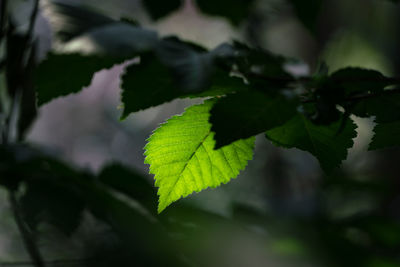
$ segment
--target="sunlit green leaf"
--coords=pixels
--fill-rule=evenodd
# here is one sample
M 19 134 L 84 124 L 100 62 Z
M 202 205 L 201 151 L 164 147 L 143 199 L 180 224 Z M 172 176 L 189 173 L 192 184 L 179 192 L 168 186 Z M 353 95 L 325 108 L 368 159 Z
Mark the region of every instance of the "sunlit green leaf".
M 222 183 L 226 183 L 233 178 L 235 178 L 253 156 L 254 137 L 244 140 L 240 140 L 218 150 L 214 150 L 215 142 L 213 138 L 214 134 L 211 130 L 211 126 L 208 120 L 209 116 L 209 112 L 214 102 L 212 99 L 203 104 L 190 107 L 182 115 L 173 117 L 157 129 L 149 139 L 145 149 L 146 158 L 145 163 L 150 164 L 150 173 L 155 174 L 156 186 L 158 187 L 159 203 L 158 211 L 160 212 L 173 202 L 194 192 L 198 192 L 209 187 L 217 187 Z

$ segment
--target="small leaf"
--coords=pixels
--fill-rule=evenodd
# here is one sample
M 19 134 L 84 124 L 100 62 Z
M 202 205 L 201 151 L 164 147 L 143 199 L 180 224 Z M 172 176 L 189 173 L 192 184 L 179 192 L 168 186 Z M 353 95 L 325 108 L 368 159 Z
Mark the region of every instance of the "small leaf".
M 375 134 L 372 139 L 372 141 L 369 147 L 369 150 L 374 150 L 386 148 L 391 147 L 399 147 L 400 145 L 400 121 L 394 121 L 396 122 L 384 123 L 379 123 L 379 124 L 375 126 L 374 130 Z
M 223 183 L 227 183 L 230 179 L 235 178 L 253 156 L 254 138 L 250 138 L 245 140 L 240 140 L 218 150 L 214 150 L 215 142 L 213 138 L 214 134 L 211 130 L 211 126 L 208 121 L 209 117 L 209 112 L 215 101 L 210 99 L 203 104 L 190 107 L 182 115 L 173 117 L 164 124 L 159 127 L 148 140 L 145 150 L 146 159 L 145 163 L 150 165 L 150 173 L 155 174 L 156 186 L 158 186 L 159 204 L 158 211 L 161 212 L 169 205 L 173 202 L 194 192 L 198 192 L 209 187 L 216 187 Z
M 210 122 L 212 125 L 212 129 L 215 133 L 216 145 L 216 149 L 229 144 L 239 139 L 244 139 L 266 131 L 286 123 L 290 119 L 296 114 L 296 101 L 288 99 L 281 95 L 270 96 L 256 91 L 247 91 L 234 94 L 230 94 L 225 97 L 218 100 L 211 110 Z
M 197 4 L 202 12 L 212 15 L 224 17 L 229 20 L 232 24 L 237 25 L 241 22 L 248 16 L 254 0 L 238 0 L 234 1 L 224 0 L 215 0 L 211 1 L 207 0 L 197 0 Z
M 182 93 L 174 84 L 173 79 L 168 70 L 153 54 L 150 55 L 145 55 L 141 57 L 140 64 L 133 64 L 127 67 L 121 78 L 122 84 L 121 83 L 122 92 L 121 99 L 124 106 L 123 114 L 121 118 L 122 119 L 126 118 L 131 113 L 167 102 L 171 101 L 181 95 Z
M 55 98 L 79 92 L 84 87 L 89 86 L 94 74 L 102 69 L 109 68 L 116 64 L 121 63 L 125 60 L 108 57 L 93 56 L 77 54 L 58 54 L 50 53 L 47 58 L 41 63 L 36 71 L 35 83 L 38 101 L 38 105 L 46 104 Z
M 37 88 L 38 100 L 38 104 L 42 105 L 57 97 L 79 92 L 84 87 L 89 86 L 94 74 L 102 69 L 106 69 L 153 49 L 158 42 L 156 33 L 126 24 L 126 23 L 111 23 L 104 27 L 97 28 L 66 43 L 58 53 L 49 53 L 47 58 L 40 64 L 36 72 L 35 84 Z
M 346 158 L 348 148 L 352 147 L 353 143 L 353 138 L 356 137 L 356 126 L 349 118 L 345 123 L 343 129 L 339 131 L 341 127 L 341 121 L 336 122 L 329 125 L 316 125 L 303 116 L 299 114 L 284 125 L 268 131 L 266 133 L 266 137 L 274 143 L 275 145 L 287 148 L 297 148 L 309 152 L 317 158 L 323 170 L 329 172 L 335 168 Z
M 181 0 L 170 0 L 166 1 L 152 0 L 142 0 L 144 5 L 151 16 L 154 20 L 157 20 L 168 15 L 179 8 L 181 6 L 182 2 Z

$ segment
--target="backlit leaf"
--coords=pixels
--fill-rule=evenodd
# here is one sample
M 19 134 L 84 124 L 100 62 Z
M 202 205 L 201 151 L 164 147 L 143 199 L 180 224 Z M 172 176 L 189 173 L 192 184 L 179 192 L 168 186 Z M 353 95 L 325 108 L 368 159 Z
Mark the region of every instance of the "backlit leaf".
M 226 183 L 237 176 L 241 170 L 243 170 L 253 155 L 254 138 L 237 141 L 218 150 L 214 150 L 215 142 L 213 138 L 214 134 L 211 130 L 211 126 L 208 120 L 210 110 L 215 101 L 209 100 L 203 104 L 190 107 L 182 115 L 172 117 L 164 124 L 157 129 L 149 139 L 145 149 L 146 158 L 145 163 L 150 164 L 150 173 L 155 174 L 156 185 L 158 188 L 159 202 L 158 211 L 161 212 L 169 205 L 173 202 L 194 192 L 198 192 L 209 187 L 217 187 L 222 183 Z

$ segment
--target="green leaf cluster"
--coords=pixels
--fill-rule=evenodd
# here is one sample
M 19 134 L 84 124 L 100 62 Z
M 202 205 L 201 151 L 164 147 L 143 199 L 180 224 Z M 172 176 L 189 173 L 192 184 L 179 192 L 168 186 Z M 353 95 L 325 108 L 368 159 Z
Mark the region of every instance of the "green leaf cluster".
M 71 29 L 68 40 L 60 50 L 49 54 L 47 59 L 41 63 L 36 73 L 36 89 L 39 106 L 57 97 L 79 92 L 84 87 L 88 86 L 95 72 L 132 59 L 137 59 L 128 63 L 121 77 L 121 99 L 124 109 L 121 118 L 125 118 L 132 113 L 168 102 L 178 98 L 212 98 L 201 105 L 189 107 L 182 115 L 173 117 L 156 129 L 145 148 L 146 161 L 155 177 L 159 198 L 159 213 L 175 201 L 192 193 L 227 182 L 238 175 L 252 157 L 254 135 L 264 134 L 274 145 L 287 148 L 297 148 L 308 152 L 315 156 L 326 173 L 331 173 L 347 156 L 347 150 L 352 147 L 357 128 L 350 116 L 373 117 L 377 124 L 370 148 L 375 149 L 399 145 L 398 129 L 400 117 L 398 89 L 392 87 L 399 84 L 399 80 L 387 77 L 374 70 L 350 67 L 341 69 L 331 74 L 324 70 L 309 77 L 296 77 L 287 70 L 288 59 L 259 48 L 253 48 L 239 42 L 225 43 L 212 50 L 208 50 L 198 45 L 172 37 L 159 38 L 155 32 L 142 28 L 136 24 L 100 17 L 92 23 Z M 199 8 L 211 14 L 221 14 L 231 19 L 232 23 L 238 23 L 245 13 L 245 9 L 238 11 L 234 4 L 230 10 L 221 10 L 224 1 L 209 2 L 198 1 Z M 152 17 L 157 19 L 170 13 L 180 5 L 180 0 L 157 5 L 150 1 L 143 1 Z M 317 11 L 299 9 L 299 1 L 292 1 L 296 10 L 307 27 L 312 28 L 311 21 Z M 67 6 L 61 5 L 61 12 L 70 17 L 69 21 L 79 21 L 79 13 L 72 13 Z M 57 68 L 60 64 L 65 67 L 62 72 Z M 251 1 L 247 1 L 245 7 L 251 7 Z M 308 12 L 315 14 L 308 19 Z

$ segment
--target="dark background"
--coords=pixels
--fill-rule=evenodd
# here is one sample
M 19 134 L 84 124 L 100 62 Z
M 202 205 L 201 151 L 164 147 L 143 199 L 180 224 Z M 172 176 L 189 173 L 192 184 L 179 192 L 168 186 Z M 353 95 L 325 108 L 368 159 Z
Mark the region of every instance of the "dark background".
M 359 136 L 340 170 L 329 176 L 323 174 L 316 160 L 309 154 L 295 149 L 285 150 L 273 147 L 262 135 L 258 137 L 254 159 L 238 178 L 216 189 L 209 189 L 180 201 L 167 209 L 164 214 L 178 214 L 179 222 L 168 226 L 166 231 L 172 240 L 168 246 L 175 247 L 183 254 L 182 258 L 192 266 L 346 266 L 391 267 L 400 265 L 400 222 L 399 149 L 367 152 L 374 124 L 370 119 L 354 118 L 358 126 Z M 63 1 L 87 6 L 114 18 L 125 17 L 136 18 L 143 26 L 157 30 L 163 36 L 173 34 L 187 40 L 196 42 L 208 48 L 213 48 L 223 42 L 237 39 L 279 54 L 300 59 L 293 72 L 303 74 L 311 74 L 321 60 L 326 62 L 330 72 L 346 66 L 356 66 L 376 69 L 388 76 L 399 76 L 400 64 L 399 56 L 400 6 L 389 1 L 379 0 L 342 0 L 326 1 L 320 10 L 312 31 L 301 23 L 289 2 L 281 0 L 261 0 L 256 2 L 247 19 L 236 27 L 224 18 L 202 14 L 192 1 L 186 0 L 179 10 L 155 22 L 150 19 L 140 1 L 126 0 L 111 1 L 83 0 L 79 1 Z M 188 100 L 180 100 L 130 115 L 125 121 L 120 122 L 119 76 L 123 66 L 116 66 L 110 70 L 102 71 L 95 76 L 90 87 L 78 94 L 55 100 L 41 108 L 39 116 L 26 139 L 49 150 L 59 158 L 94 173 L 98 172 L 105 163 L 120 162 L 146 176 L 148 166 L 144 165 L 143 149 L 146 139 L 159 124 L 172 115 L 182 112 L 186 106 L 196 102 Z M 52 264 L 56 266 L 101 266 L 95 260 L 103 254 L 118 255 L 115 250 L 120 252 L 112 230 L 103 222 L 86 212 L 78 229 L 70 237 L 45 222 L 38 226 L 38 244 L 46 259 L 75 259 L 79 261 Z M 6 200 L 6 192 L 0 189 L 0 263 L 28 260 Z M 43 59 L 52 45 L 52 31 L 45 15 L 41 12 L 34 31 L 40 38 L 39 56 Z M 22 28 L 30 10 L 31 1 L 11 1 L 19 11 Z M 122 256 L 116 256 L 123 262 L 105 266 L 142 266 L 140 262 L 124 261 Z M 139 251 L 149 245 L 138 242 L 126 249 Z M 155 248 L 148 253 L 156 258 L 160 250 Z M 105 244 L 104 248 L 98 249 L 95 244 Z M 159 241 L 151 237 L 151 244 Z

